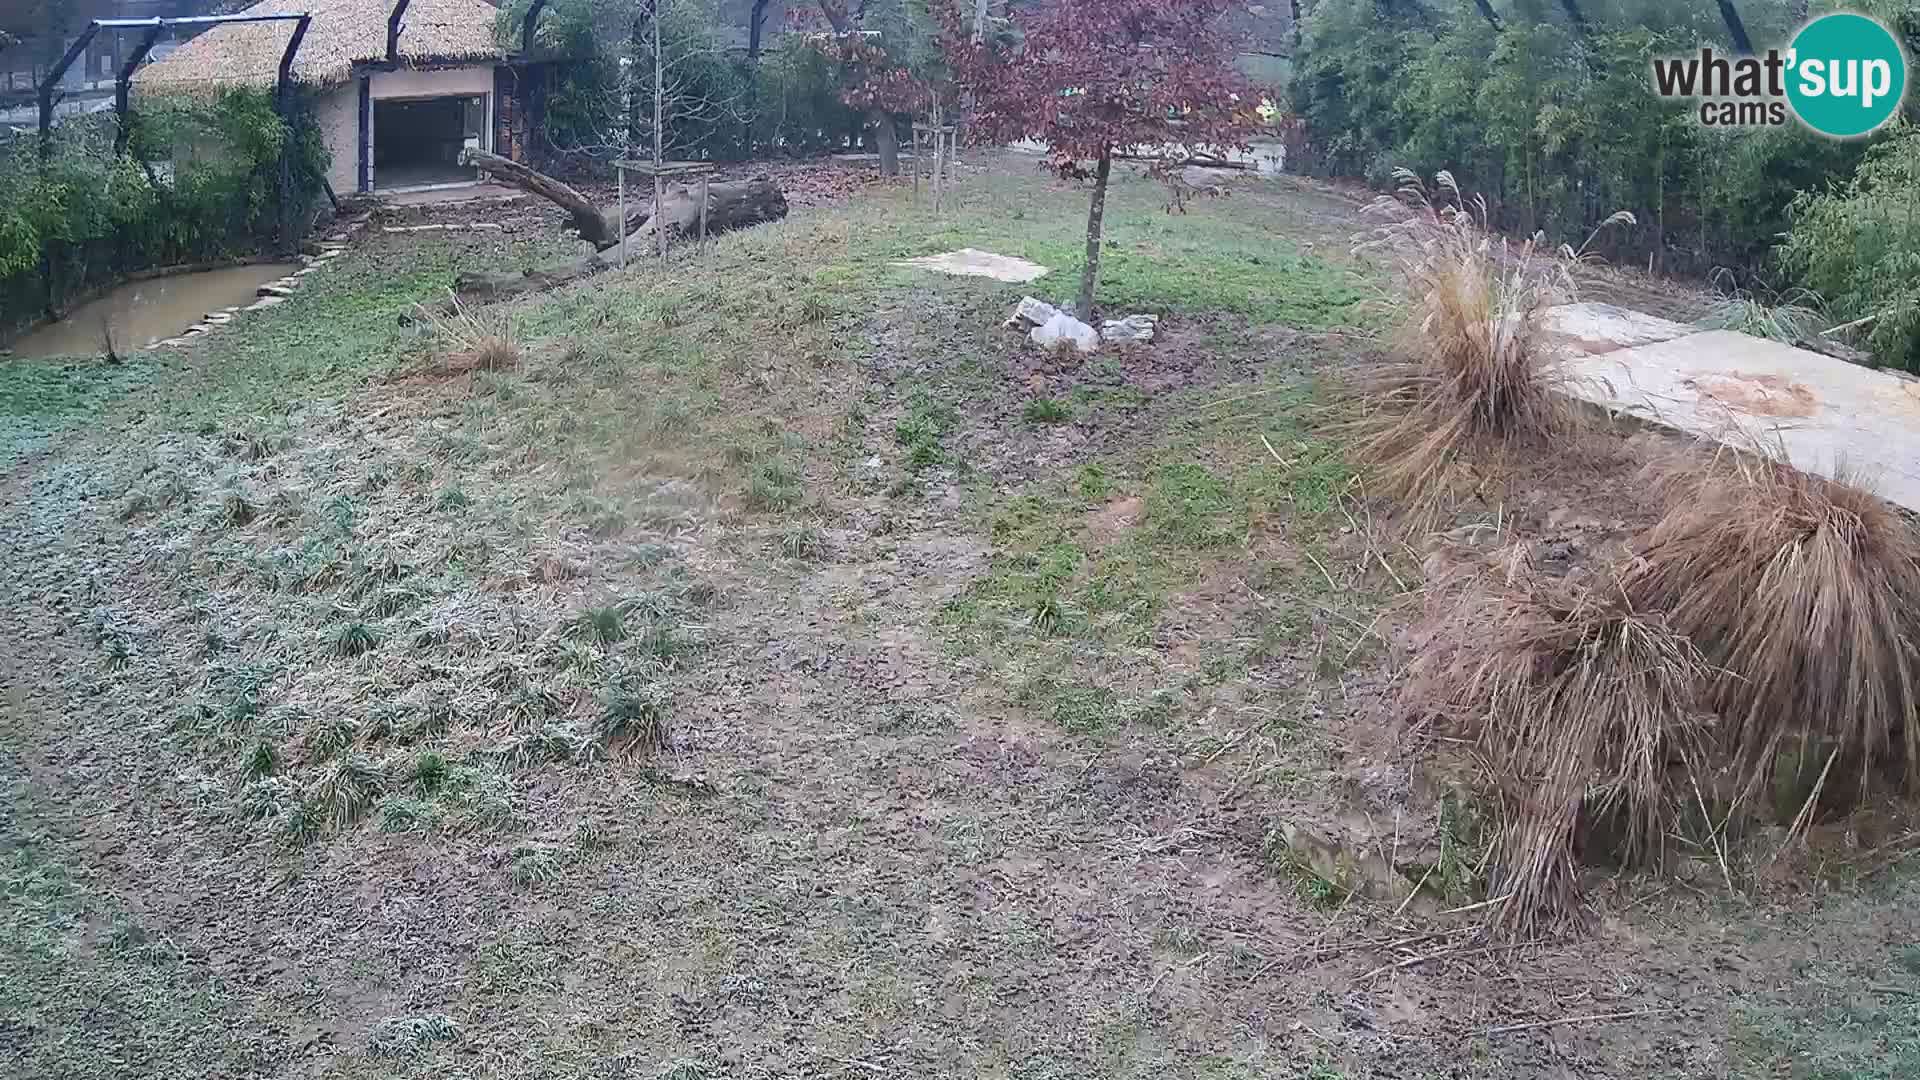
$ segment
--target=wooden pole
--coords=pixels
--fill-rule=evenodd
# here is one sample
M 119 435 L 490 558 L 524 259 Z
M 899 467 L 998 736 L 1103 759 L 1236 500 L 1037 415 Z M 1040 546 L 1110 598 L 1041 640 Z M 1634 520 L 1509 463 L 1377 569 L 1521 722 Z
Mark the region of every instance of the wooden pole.
M 661 48 L 661 32 L 658 0 L 654 0 L 652 7 L 653 24 L 654 82 L 653 103 L 654 107 L 653 184 L 654 193 L 653 214 L 657 218 L 664 203 L 664 187 L 661 172 L 664 163 L 663 146 L 663 119 L 664 63 Z M 659 261 L 664 269 L 667 255 L 667 230 L 661 222 L 655 221 L 655 229 Z
M 619 264 L 623 269 L 627 264 L 627 249 L 626 224 L 627 220 L 626 173 L 624 162 L 616 163 L 619 192 L 619 260 Z
M 701 200 L 700 213 L 700 227 L 699 240 L 702 250 L 706 245 L 708 233 L 708 220 L 710 200 L 710 179 L 704 172 L 701 177 L 701 183 L 700 196 Z

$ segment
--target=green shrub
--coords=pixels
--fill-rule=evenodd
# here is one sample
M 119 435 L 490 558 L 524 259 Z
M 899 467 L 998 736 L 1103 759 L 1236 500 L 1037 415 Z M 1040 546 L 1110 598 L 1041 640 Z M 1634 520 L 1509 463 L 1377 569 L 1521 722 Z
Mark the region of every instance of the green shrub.
M 112 118 L 73 117 L 55 127 L 55 154 L 42 164 L 34 134 L 0 141 L 0 328 L 16 325 L 68 304 L 78 295 L 142 269 L 250 254 L 289 244 L 321 192 L 328 156 L 307 102 L 300 102 L 289 121 L 276 113 L 270 93 L 235 88 L 207 101 L 142 100 L 130 117 L 128 154 L 115 154 Z
M 1792 205 L 1792 227 L 1781 250 L 1782 265 L 1806 286 L 1827 300 L 1832 317 L 1842 322 L 1871 319 L 1863 327 L 1866 342 L 1878 363 L 1920 372 L 1920 129 L 1903 124 L 1867 150 L 1858 170 L 1844 186 L 1801 194 Z

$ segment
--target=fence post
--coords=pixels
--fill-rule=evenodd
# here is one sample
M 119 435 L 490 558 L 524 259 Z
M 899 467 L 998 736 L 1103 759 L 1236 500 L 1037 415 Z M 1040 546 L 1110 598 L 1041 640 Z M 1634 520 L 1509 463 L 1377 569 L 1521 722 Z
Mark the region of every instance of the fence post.
M 71 66 L 84 52 L 98 32 L 99 26 L 96 22 L 90 24 L 72 44 L 63 56 L 49 72 L 39 88 L 38 102 L 39 138 L 39 152 L 42 163 L 50 161 L 52 154 L 52 126 L 54 106 L 53 94 L 56 87 Z
M 127 152 L 129 141 L 130 81 L 140 65 L 150 53 L 164 29 L 164 23 L 156 17 L 152 26 L 141 40 L 119 72 L 116 84 L 116 107 L 117 129 L 115 141 L 115 155 L 120 156 Z

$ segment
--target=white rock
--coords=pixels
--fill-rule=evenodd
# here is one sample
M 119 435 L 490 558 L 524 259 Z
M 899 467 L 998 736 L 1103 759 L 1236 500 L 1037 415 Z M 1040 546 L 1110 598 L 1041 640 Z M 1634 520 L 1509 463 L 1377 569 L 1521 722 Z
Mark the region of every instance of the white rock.
M 1059 309 L 1036 298 L 1029 296 L 1023 299 L 1004 325 L 1008 328 L 1019 329 L 1044 325 L 1060 313 Z
M 1071 347 L 1084 354 L 1096 353 L 1100 343 L 1099 334 L 1092 327 L 1065 313 L 1056 312 L 1045 324 L 1035 327 L 1029 334 L 1029 341 L 1042 348 L 1050 350 L 1067 347 Z
M 1150 314 L 1128 316 L 1121 320 L 1107 320 L 1102 325 L 1100 337 L 1107 344 L 1120 345 L 1149 343 L 1154 339 L 1159 316 Z

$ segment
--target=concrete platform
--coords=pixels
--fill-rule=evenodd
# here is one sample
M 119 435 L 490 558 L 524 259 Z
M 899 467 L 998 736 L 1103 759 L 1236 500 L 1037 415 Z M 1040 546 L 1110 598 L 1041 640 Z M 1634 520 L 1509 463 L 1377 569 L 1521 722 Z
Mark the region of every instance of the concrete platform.
M 1805 350 L 1729 331 L 1709 331 L 1602 304 L 1575 304 L 1549 310 L 1546 321 L 1576 396 L 1602 406 L 1743 449 L 1762 448 L 1804 470 L 1831 477 L 1844 470 L 1895 504 L 1920 512 L 1920 382 Z
M 893 266 L 928 270 L 958 276 L 978 276 L 1009 283 L 1027 283 L 1049 274 L 1050 268 L 1022 259 L 969 248 L 952 252 L 893 262 Z

